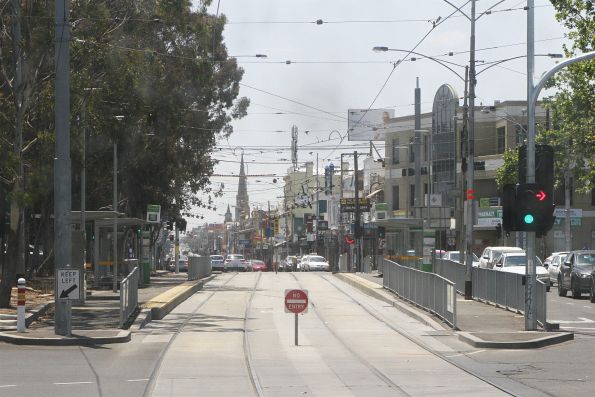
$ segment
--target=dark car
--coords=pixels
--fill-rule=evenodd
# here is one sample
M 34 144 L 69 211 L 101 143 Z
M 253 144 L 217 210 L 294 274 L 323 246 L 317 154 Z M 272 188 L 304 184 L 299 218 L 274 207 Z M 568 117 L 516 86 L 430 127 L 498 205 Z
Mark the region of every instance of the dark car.
M 572 291 L 572 297 L 576 299 L 580 298 L 583 292 L 589 292 L 593 297 L 593 276 L 595 272 L 595 250 L 582 250 L 580 251 L 572 251 L 568 254 L 559 268 L 558 283 L 558 292 L 560 296 L 566 296 L 568 290 Z M 592 301 L 594 300 L 592 296 Z

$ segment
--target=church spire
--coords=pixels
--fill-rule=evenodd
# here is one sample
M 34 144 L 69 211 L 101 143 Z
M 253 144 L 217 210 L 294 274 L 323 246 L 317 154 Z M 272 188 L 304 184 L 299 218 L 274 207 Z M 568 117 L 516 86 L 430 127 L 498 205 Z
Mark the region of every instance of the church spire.
M 226 223 L 231 222 L 233 221 L 232 216 L 230 209 L 230 205 L 228 203 L 226 214 L 225 212 L 225 217 L 224 222 Z
M 245 173 L 243 152 L 241 158 L 239 178 L 238 188 L 238 192 L 236 196 L 235 220 L 240 221 L 244 218 L 248 218 L 250 214 L 248 193 L 247 190 L 247 178 Z

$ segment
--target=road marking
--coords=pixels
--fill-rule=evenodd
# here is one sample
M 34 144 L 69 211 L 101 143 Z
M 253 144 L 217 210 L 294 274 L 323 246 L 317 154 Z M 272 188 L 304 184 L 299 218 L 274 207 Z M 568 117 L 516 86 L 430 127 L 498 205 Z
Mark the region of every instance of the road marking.
M 4 388 L 15 387 L 18 385 L 0 385 L 0 388 Z
M 578 317 L 578 320 L 551 320 L 552 323 L 567 324 L 580 324 L 595 323 L 595 321 L 587 318 L 582 317 Z
M 562 328 L 565 330 L 569 329 L 580 330 L 588 330 L 595 331 L 595 328 L 591 327 L 566 327 L 566 326 Z
M 57 382 L 52 384 L 57 385 L 70 385 L 87 384 L 92 384 L 95 382 L 85 381 L 81 381 L 79 382 Z
M 146 378 L 143 378 L 139 379 L 132 379 L 126 380 L 129 382 L 138 382 L 147 381 L 150 379 Z
M 589 306 L 584 306 L 582 307 L 590 309 L 593 307 Z

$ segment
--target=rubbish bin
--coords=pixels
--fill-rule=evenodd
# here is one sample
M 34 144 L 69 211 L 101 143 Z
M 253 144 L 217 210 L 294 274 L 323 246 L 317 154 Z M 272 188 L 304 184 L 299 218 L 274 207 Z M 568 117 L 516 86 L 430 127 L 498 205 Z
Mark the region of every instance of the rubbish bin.
M 142 284 L 148 285 L 149 283 L 150 285 L 151 265 L 149 261 L 145 261 L 147 262 L 143 262 L 142 266 L 143 272 Z

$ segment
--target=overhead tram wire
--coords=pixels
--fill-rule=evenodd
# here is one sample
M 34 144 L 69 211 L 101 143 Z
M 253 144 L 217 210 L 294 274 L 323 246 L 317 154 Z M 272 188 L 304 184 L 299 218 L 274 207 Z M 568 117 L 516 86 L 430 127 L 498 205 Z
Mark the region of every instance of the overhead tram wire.
M 361 121 L 370 110 L 373 106 L 378 98 L 384 90 L 394 72 L 399 65 L 426 40 L 427 37 L 434 31 L 436 27 L 440 25 L 452 17 L 459 11 L 456 10 L 452 12 L 444 19 L 440 17 L 435 21 L 431 21 L 432 27 L 415 45 L 409 52 L 393 65 L 393 67 L 382 85 L 380 89 L 366 110 L 362 115 L 356 124 L 359 124 Z M 342 142 L 342 140 L 330 153 L 326 158 L 330 158 Z M 461 8 L 468 4 L 470 0 L 467 0 Z M 343 135 L 343 139 L 347 136 L 349 131 L 348 131 Z

